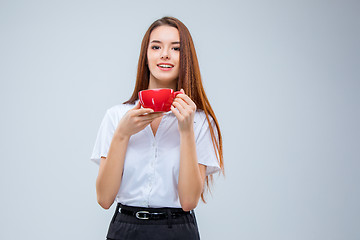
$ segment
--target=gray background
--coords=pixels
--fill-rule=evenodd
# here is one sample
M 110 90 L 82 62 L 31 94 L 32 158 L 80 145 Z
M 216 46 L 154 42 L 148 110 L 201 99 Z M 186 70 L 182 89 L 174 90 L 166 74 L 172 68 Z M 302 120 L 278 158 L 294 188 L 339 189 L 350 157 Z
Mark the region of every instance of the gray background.
M 87 0 L 25 1 L 0 1 L 0 89 L 1 121 L 0 152 L 1 158 L 0 239 L 104 239 L 114 208 L 103 210 L 96 202 L 95 183 L 98 167 L 89 160 L 99 126 L 107 108 L 127 100 L 134 87 L 137 62 L 142 36 L 153 21 L 166 15 L 175 16 L 187 24 L 195 42 L 206 91 L 220 123 L 223 136 L 226 177 L 217 177 L 207 204 L 200 203 L 196 210 L 201 235 L 204 240 L 220 239 L 277 240 L 332 239 L 351 240 L 360 239 L 359 144 L 360 140 L 359 79 L 360 5 L 359 1 L 191 1 L 91 1 Z

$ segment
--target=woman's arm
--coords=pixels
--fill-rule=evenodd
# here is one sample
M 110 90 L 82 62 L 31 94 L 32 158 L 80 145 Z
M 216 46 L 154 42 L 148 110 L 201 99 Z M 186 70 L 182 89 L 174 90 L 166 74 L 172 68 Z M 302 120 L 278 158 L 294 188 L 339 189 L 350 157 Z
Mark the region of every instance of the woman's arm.
M 187 132 L 182 132 L 180 135 L 180 165 L 178 185 L 178 191 L 179 195 L 180 203 L 184 211 L 189 211 L 195 208 L 199 201 L 204 186 L 206 166 L 199 164 L 197 160 L 195 139 L 194 134 L 194 130 Z
M 111 207 L 119 190 L 121 183 L 126 152 L 129 140 L 132 135 L 142 130 L 156 118 L 161 116 L 161 113 L 156 113 L 144 115 L 146 113 L 154 112 L 152 109 L 144 108 L 141 109 L 140 101 L 133 109 L 128 111 L 120 121 L 115 131 L 109 148 L 107 157 L 102 157 L 100 164 L 98 176 L 96 182 L 97 201 L 103 208 L 107 209 Z
M 177 118 L 180 135 L 180 164 L 178 184 L 178 191 L 181 207 L 182 205 L 183 210 L 188 211 L 194 209 L 197 205 L 204 187 L 206 166 L 198 164 L 194 131 L 194 118 L 196 110 L 196 105 L 185 93 L 183 89 L 181 89 L 183 94 L 178 94 L 173 103 L 171 110 Z
M 107 158 L 103 157 L 100 163 L 99 171 L 96 183 L 97 200 L 100 206 L 105 209 L 109 209 L 113 203 L 117 193 L 120 187 L 122 176 L 125 156 L 128 143 L 130 137 L 125 137 L 119 136 L 115 134 L 112 140 L 108 153 Z

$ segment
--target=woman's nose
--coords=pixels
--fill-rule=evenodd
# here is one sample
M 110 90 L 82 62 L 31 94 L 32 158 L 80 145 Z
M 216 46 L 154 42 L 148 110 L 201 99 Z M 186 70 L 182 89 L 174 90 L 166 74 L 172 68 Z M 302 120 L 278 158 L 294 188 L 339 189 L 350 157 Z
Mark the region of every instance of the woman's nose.
M 163 50 L 161 55 L 161 59 L 169 59 L 170 58 L 167 50 Z

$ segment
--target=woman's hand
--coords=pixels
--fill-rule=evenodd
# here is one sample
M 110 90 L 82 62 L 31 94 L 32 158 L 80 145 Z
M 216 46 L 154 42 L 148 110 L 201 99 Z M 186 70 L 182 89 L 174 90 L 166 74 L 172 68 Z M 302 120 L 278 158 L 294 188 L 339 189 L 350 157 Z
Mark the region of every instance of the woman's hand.
M 178 94 L 174 100 L 174 101 L 171 107 L 171 110 L 177 118 L 178 120 L 178 124 L 179 130 L 180 132 L 193 131 L 193 126 L 195 113 L 197 108 L 195 103 L 186 95 L 183 89 L 181 89 L 182 94 Z
M 134 108 L 129 110 L 122 118 L 119 123 L 115 132 L 116 135 L 120 137 L 124 137 L 129 138 L 134 134 L 142 130 L 148 125 L 155 119 L 163 115 L 163 113 L 153 113 L 154 111 L 152 109 L 148 108 L 141 108 L 140 101 L 138 101 L 138 102 Z

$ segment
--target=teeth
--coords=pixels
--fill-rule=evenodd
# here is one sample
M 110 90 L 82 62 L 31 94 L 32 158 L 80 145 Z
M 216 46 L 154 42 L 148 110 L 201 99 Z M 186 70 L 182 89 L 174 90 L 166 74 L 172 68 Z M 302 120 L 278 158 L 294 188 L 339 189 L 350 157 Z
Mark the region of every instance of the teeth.
M 166 68 L 172 68 L 172 66 L 170 65 L 158 65 L 159 67 Z

